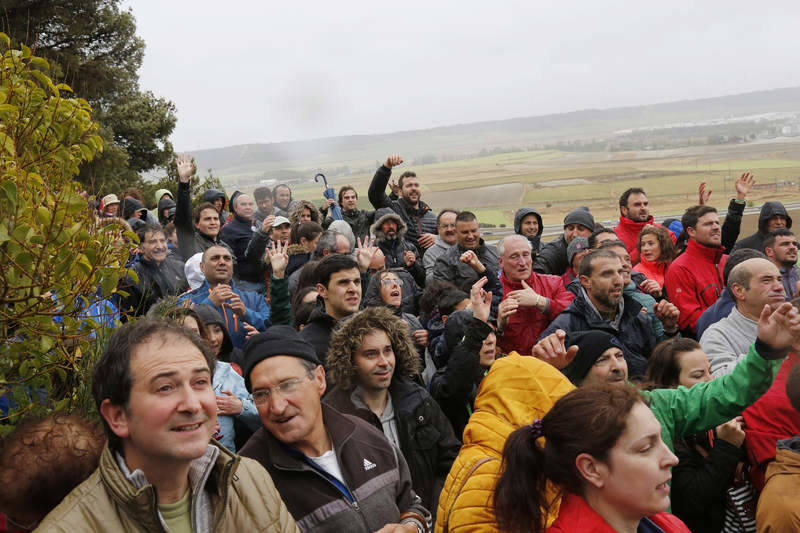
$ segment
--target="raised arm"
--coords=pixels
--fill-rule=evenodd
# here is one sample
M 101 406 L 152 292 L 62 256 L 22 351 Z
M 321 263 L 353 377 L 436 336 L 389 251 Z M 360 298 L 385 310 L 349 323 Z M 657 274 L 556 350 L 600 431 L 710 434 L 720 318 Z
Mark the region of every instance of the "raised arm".
M 402 164 L 403 160 L 401 156 L 397 155 L 390 155 L 382 166 L 378 168 L 375 174 L 368 190 L 368 198 L 375 209 L 390 206 L 390 199 L 386 193 L 386 187 L 389 181 L 391 174 L 391 169 L 395 166 Z

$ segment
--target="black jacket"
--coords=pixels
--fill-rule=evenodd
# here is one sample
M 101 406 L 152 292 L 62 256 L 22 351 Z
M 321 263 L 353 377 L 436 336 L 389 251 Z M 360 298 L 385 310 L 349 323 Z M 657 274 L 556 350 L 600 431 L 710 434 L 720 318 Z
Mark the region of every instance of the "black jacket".
M 314 348 L 318 358 L 324 367 L 326 363 L 328 347 L 331 334 L 337 322 L 334 318 L 327 314 L 323 304 L 319 303 L 317 307 L 312 313 L 307 324 L 300 333 L 300 337 L 311 344 Z M 322 298 L 318 298 L 318 301 Z
M 542 218 L 538 211 L 532 208 L 519 208 L 515 214 L 514 221 L 514 230 L 516 234 L 522 235 L 521 230 L 521 224 L 523 219 L 529 215 L 533 215 L 538 219 L 539 230 L 537 235 L 532 237 L 527 237 L 532 247 L 532 253 L 536 256 L 542 247 L 541 238 L 544 228 Z
M 493 330 L 489 325 L 473 317 L 469 311 L 457 311 L 448 317 L 445 334 L 449 352 L 445 366 L 436 371 L 430 383 L 430 391 L 432 396 L 439 404 L 452 425 L 457 437 L 461 437 L 471 414 L 479 384 L 488 369 L 480 366 L 480 352 L 483 342 Z M 454 327 L 463 333 L 463 337 L 450 335 Z M 459 343 L 453 336 L 461 339 Z
M 227 199 L 225 195 L 222 191 L 215 189 L 209 189 L 203 192 L 202 202 L 208 202 L 214 204 L 217 199 L 222 199 L 223 205 L 219 213 L 220 225 L 221 229 L 226 224 L 228 213 L 226 210 L 227 204 Z
M 216 240 L 196 230 L 193 224 L 192 207 L 190 195 L 190 183 L 178 183 L 176 213 L 174 221 L 178 237 L 178 245 L 180 254 L 184 261 L 186 261 L 198 252 L 203 252 L 210 247 L 221 243 L 218 236 Z
M 131 277 L 126 277 L 121 288 L 128 293 L 128 297 L 123 297 L 121 303 L 121 311 L 126 312 L 132 316 L 143 316 L 152 305 L 162 298 L 168 296 L 176 296 L 188 290 L 189 286 L 184 273 L 184 263 L 175 257 L 168 255 L 160 265 L 142 258 L 133 265 L 132 269 L 138 277 L 138 282 L 134 283 Z
M 751 235 L 742 239 L 734 246 L 733 251 L 742 248 L 749 248 L 764 252 L 764 241 L 768 233 L 767 229 L 767 225 L 770 218 L 777 215 L 783 215 L 787 220 L 787 228 L 791 228 L 792 224 L 792 220 L 782 203 L 777 201 L 768 201 L 763 204 L 759 216 L 758 231 Z
M 376 172 L 370 185 L 368 195 L 371 204 L 377 209 L 384 207 L 390 208 L 398 214 L 406 224 L 408 228 L 407 239 L 416 246 L 421 233 L 437 234 L 437 217 L 425 202 L 419 201 L 418 208 L 409 207 L 402 198 L 394 200 L 387 195 L 385 191 L 391 175 L 391 170 L 382 165 Z
M 236 260 L 235 269 L 235 273 L 238 279 L 256 283 L 264 281 L 264 270 L 261 261 L 248 261 L 246 255 L 247 248 L 254 234 L 253 222 L 245 219 L 235 214 L 234 218 L 223 227 L 220 232 L 220 238 L 231 247 Z
M 449 281 L 453 283 L 459 288 L 469 294 L 472 285 L 483 276 L 487 277 L 488 282 L 484 288 L 487 292 L 492 291 L 492 314 L 496 315 L 499 304 L 503 297 L 502 285 L 499 280 L 499 270 L 498 253 L 496 247 L 492 245 L 486 245 L 483 239 L 480 239 L 480 246 L 474 251 L 485 270 L 484 274 L 479 274 L 470 266 L 460 261 L 461 255 L 468 251 L 459 244 L 454 245 L 437 258 L 433 273 L 433 279 Z
M 742 450 L 727 441 L 715 438 L 713 447 L 709 447 L 707 434 L 703 433 L 675 442 L 675 453 L 679 459 L 679 464 L 672 468 L 672 512 L 682 520 L 693 533 L 720 533 L 724 520 L 727 490 L 732 485 L 738 464 L 743 459 Z M 698 450 L 699 445 L 704 453 Z
M 533 262 L 533 270 L 539 274 L 563 275 L 568 266 L 567 253 L 567 244 L 563 234 L 559 238 L 543 245 Z
M 350 226 L 356 238 L 363 238 L 369 235 L 370 231 L 370 227 L 373 223 L 375 218 L 375 211 L 371 211 L 355 209 L 351 211 L 342 210 L 342 217 Z M 334 220 L 330 216 L 326 216 L 323 226 L 326 230 Z M 327 209 L 320 208 L 320 212 L 325 216 L 327 213 Z
M 642 312 L 643 306 L 638 302 L 629 296 L 623 295 L 624 308 L 618 331 L 605 319 L 600 317 L 596 311 L 592 309 L 581 291 L 572 302 L 548 327 L 540 336 L 540 340 L 560 329 L 568 333 L 591 330 L 601 330 L 617 337 L 625 347 L 624 354 L 628 367 L 629 377 L 639 377 L 644 375 L 647 367 L 647 361 L 657 341 L 650 325 L 650 320 L 646 312 Z
M 438 505 L 438 497 L 451 466 L 459 451 L 461 443 L 456 437 L 450 423 L 439 406 L 425 389 L 406 378 L 397 376 L 392 380 L 389 390 L 395 415 L 401 450 L 410 470 L 413 487 L 422 500 L 423 505 L 429 509 L 436 509 Z M 370 423 L 378 429 L 383 430 L 379 417 L 364 403 L 358 388 L 348 391 L 335 386 L 325 396 L 323 401 L 340 412 L 356 416 Z

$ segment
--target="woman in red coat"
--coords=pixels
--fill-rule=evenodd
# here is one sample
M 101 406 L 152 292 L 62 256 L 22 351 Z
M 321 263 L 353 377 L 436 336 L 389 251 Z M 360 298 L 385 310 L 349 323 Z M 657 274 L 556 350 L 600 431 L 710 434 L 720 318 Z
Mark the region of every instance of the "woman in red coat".
M 685 533 L 690 531 L 678 518 L 664 512 L 669 507 L 670 469 L 679 462 L 662 440 L 660 424 L 633 387 L 616 388 L 589 386 L 572 391 L 557 401 L 545 417 L 512 433 L 507 440 L 503 454 L 503 472 L 497 483 L 494 502 L 499 529 L 504 532 L 519 533 L 527 532 L 634 533 L 641 531 Z M 561 499 L 558 517 L 550 528 L 546 528 L 546 517 L 552 510 L 550 483 L 561 488 Z
M 664 228 L 660 226 L 648 225 L 643 227 L 638 237 L 639 264 L 634 265 L 633 270 L 640 272 L 648 278 L 657 282 L 660 288 L 663 288 L 665 276 L 668 267 L 676 255 L 676 250 L 670 233 Z

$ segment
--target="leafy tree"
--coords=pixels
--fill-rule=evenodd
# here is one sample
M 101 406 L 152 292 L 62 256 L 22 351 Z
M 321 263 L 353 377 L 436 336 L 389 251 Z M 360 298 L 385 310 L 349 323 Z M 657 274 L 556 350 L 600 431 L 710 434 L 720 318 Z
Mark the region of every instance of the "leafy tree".
M 173 103 L 148 91 L 142 92 L 138 84 L 138 73 L 144 54 L 145 42 L 136 35 L 135 19 L 131 11 L 120 9 L 120 0 L 7 0 L 0 14 L 0 29 L 11 36 L 13 44 L 24 43 L 49 62 L 51 79 L 71 85 L 76 94 L 89 102 L 100 125 L 98 133 L 105 141 L 104 153 L 82 166 L 78 179 L 88 190 L 98 193 L 119 192 L 127 186 L 143 186 L 140 173 L 164 166 L 173 158 L 173 148 L 168 139 L 176 124 L 175 107 Z
M 132 247 L 123 240 L 123 228 L 120 224 L 100 225 L 75 180 L 81 164 L 91 160 L 104 148 L 98 125 L 92 118 L 90 105 L 83 99 L 65 97 L 72 90 L 65 84 L 56 84 L 43 72 L 49 69 L 47 61 L 32 54 L 30 48 L 12 49 L 7 35 L 0 33 L 0 227 L 0 333 L 4 341 L 0 346 L 0 392 L 12 405 L 0 418 L 0 434 L 7 432 L 23 413 L 69 408 L 87 404 L 91 355 L 97 346 L 94 339 L 103 313 L 87 316 L 90 307 L 115 293 L 118 281 L 129 271 L 124 267 Z

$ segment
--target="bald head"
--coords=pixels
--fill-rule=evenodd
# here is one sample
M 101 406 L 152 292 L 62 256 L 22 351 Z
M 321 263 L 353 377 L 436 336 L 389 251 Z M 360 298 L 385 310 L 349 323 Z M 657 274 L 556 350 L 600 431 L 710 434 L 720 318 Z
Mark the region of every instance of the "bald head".
M 747 317 L 757 321 L 765 305 L 769 305 L 774 309 L 785 301 L 785 294 L 782 283 L 782 277 L 776 266 L 767 259 L 759 258 L 753 258 L 742 262 L 731 270 L 728 279 L 728 287 L 735 299 L 740 312 Z

